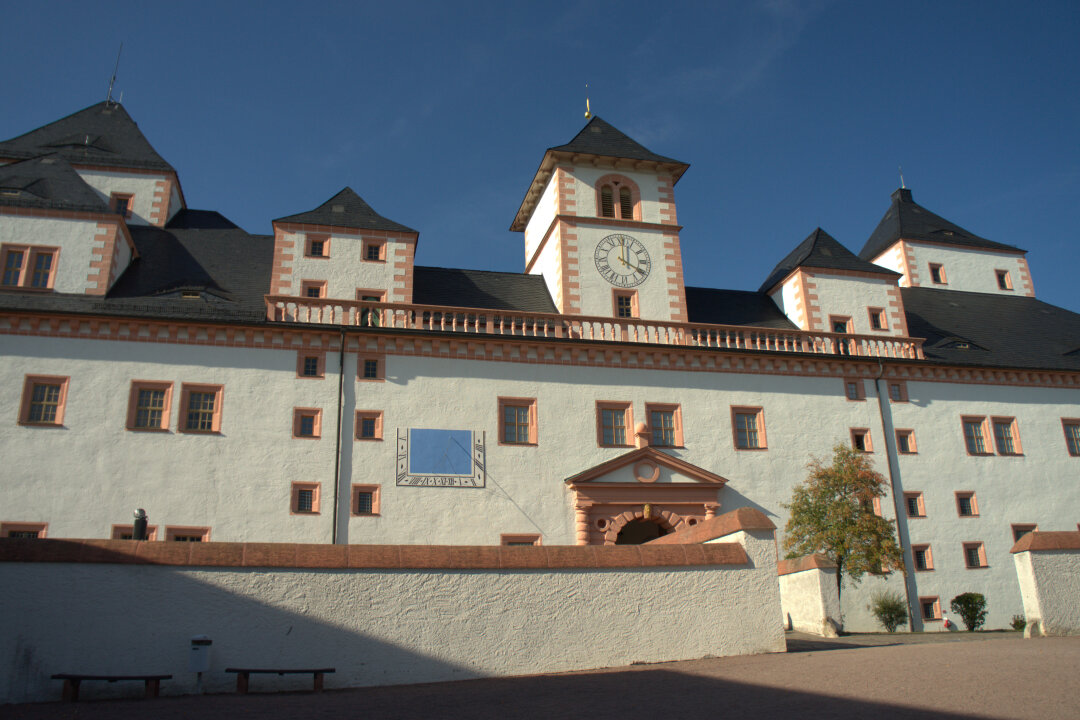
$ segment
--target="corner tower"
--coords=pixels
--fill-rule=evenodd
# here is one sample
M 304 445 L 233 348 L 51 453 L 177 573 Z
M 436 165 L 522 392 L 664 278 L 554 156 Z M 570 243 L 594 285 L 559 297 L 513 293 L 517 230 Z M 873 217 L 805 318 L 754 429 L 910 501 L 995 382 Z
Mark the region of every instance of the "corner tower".
M 690 165 L 652 152 L 600 118 L 594 116 L 569 144 L 547 149 L 510 229 L 525 233 L 525 273 L 542 275 L 560 313 L 595 316 L 638 317 L 649 320 L 686 322 L 687 314 L 679 235 L 673 187 Z

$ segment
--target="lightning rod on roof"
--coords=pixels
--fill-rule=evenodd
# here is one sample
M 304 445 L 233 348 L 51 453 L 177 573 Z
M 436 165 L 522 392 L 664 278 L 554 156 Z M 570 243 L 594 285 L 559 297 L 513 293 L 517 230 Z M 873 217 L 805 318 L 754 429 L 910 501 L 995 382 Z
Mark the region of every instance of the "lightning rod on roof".
M 122 50 L 122 41 L 121 43 L 118 52 L 113 74 L 110 80 L 108 90 L 106 102 L 107 103 L 111 102 L 111 98 L 114 84 L 116 79 L 120 57 Z
M 902 189 L 906 189 L 906 187 L 903 176 L 902 170 L 902 166 L 898 166 L 899 170 L 900 177 L 901 183 L 901 187 Z
M 591 117 L 590 102 L 589 104 L 588 92 L 586 95 L 586 110 L 583 116 L 587 119 Z M 587 92 L 588 88 L 588 83 L 586 83 L 585 87 Z

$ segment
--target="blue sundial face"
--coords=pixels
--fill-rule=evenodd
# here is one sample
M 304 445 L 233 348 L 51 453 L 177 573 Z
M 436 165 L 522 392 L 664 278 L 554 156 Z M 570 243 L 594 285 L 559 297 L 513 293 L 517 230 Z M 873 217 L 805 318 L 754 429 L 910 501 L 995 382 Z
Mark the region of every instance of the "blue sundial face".
M 603 278 L 614 286 L 626 288 L 638 286 L 646 280 L 651 270 L 651 260 L 648 252 L 642 243 L 632 236 L 621 234 L 613 234 L 605 237 L 599 242 L 594 253 L 596 268 Z

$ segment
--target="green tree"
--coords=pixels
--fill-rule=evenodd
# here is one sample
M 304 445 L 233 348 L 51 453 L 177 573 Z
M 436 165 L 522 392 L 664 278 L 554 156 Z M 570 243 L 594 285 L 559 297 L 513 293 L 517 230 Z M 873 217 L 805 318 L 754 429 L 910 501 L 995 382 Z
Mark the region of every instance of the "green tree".
M 904 571 L 903 557 L 897 541 L 893 522 L 876 515 L 873 509 L 875 500 L 885 496 L 886 479 L 874 470 L 863 453 L 841 443 L 834 447 L 831 465 L 825 465 L 815 457 L 809 464 L 809 477 L 794 488 L 791 504 L 785 506 L 791 513 L 785 528 L 784 547 L 790 557 L 819 553 L 836 563 L 839 595 L 845 573 L 856 585 L 865 572 L 888 572 L 894 570 Z

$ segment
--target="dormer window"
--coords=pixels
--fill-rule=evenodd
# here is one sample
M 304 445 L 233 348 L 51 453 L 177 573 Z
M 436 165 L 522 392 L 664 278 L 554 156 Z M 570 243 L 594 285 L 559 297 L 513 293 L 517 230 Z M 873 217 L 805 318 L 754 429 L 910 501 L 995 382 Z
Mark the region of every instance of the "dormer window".
M 998 287 L 1002 290 L 1012 290 L 1013 288 L 1010 275 L 1007 270 L 995 270 Z
M 132 214 L 133 199 L 133 195 L 129 193 L 112 193 L 110 200 L 110 205 L 115 213 L 125 218 L 130 218 Z
M 935 263 L 929 263 L 929 269 L 931 280 L 934 284 L 946 284 L 947 282 L 943 265 Z

